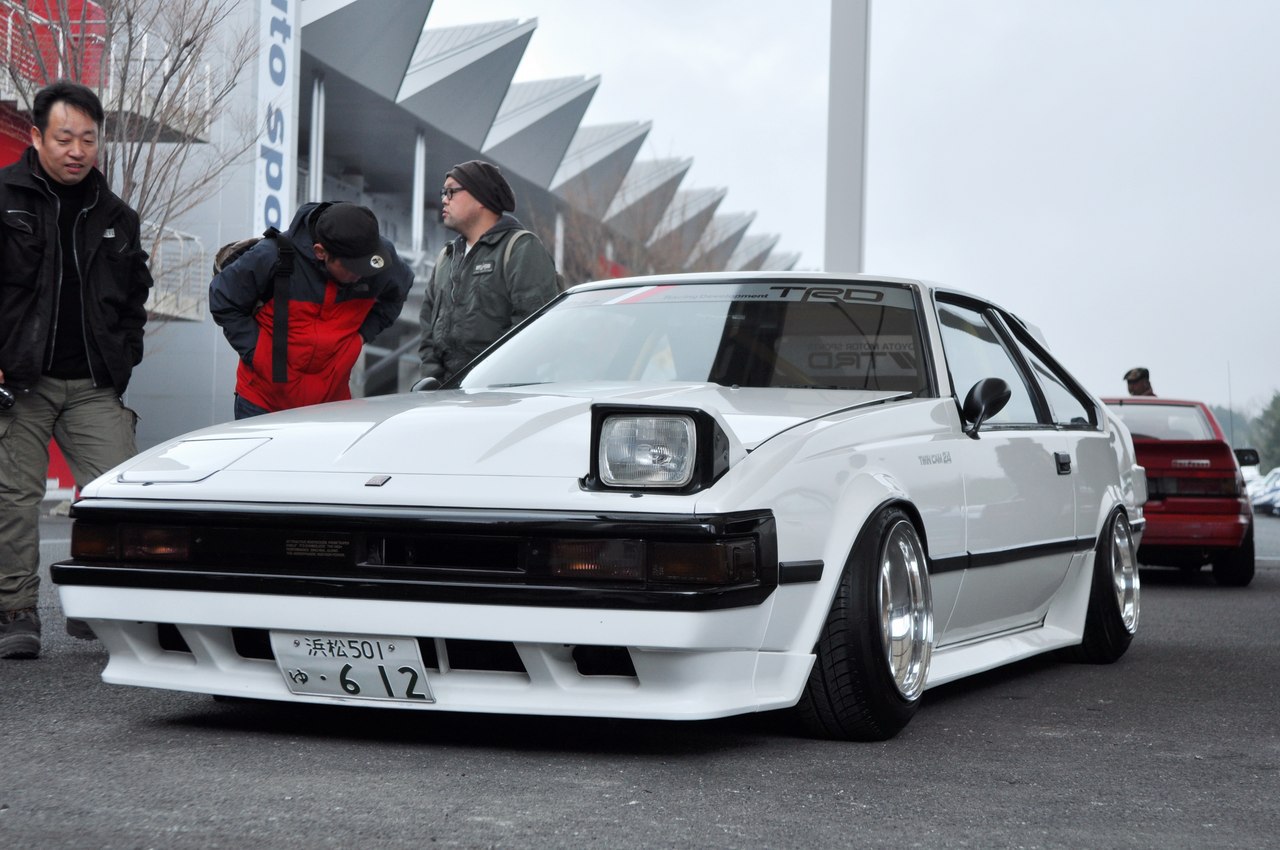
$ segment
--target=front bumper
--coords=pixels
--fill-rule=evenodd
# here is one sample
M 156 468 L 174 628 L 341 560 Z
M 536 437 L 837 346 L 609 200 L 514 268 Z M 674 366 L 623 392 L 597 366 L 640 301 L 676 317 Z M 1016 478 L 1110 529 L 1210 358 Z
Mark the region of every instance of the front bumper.
M 704 719 L 795 705 L 814 661 L 811 653 L 760 651 L 774 600 L 752 607 L 692 612 L 493 606 L 403 601 L 62 585 L 59 590 L 66 615 L 88 621 L 111 655 L 102 678 L 109 683 L 272 700 L 453 711 L 662 719 Z M 413 636 L 432 651 L 426 672 L 435 703 L 386 702 L 293 694 L 261 638 L 272 629 L 300 632 Z M 506 664 L 459 665 L 462 643 L 502 647 L 514 661 Z M 622 664 L 593 669 L 582 663 L 581 647 L 610 651 Z
M 670 719 L 710 718 L 793 705 L 799 698 L 813 661 L 812 652 L 766 645 L 766 633 L 780 594 L 789 600 L 781 610 L 803 610 L 821 572 L 813 564 L 779 565 L 775 521 L 769 510 L 720 515 L 614 514 L 242 503 L 236 504 L 85 500 L 74 506 L 73 557 L 51 569 L 67 616 L 86 620 L 111 655 L 102 678 L 110 683 L 294 702 L 354 704 L 427 710 Z M 274 653 L 271 633 L 414 638 L 434 702 L 383 701 L 293 692 Z M 691 585 L 645 573 L 633 581 L 601 581 L 549 573 L 537 556 L 551 540 L 628 541 L 663 553 L 723 547 L 754 552 L 753 579 Z M 178 528 L 187 542 L 174 553 L 136 547 L 153 532 Z

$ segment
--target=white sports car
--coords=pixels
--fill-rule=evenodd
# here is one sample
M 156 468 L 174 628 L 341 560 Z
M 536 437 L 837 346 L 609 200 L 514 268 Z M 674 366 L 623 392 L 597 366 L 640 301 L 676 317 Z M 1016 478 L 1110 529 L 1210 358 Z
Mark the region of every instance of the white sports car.
M 1061 648 L 1087 662 L 1114 662 L 1132 641 L 1140 612 L 1136 553 L 1146 482 L 1125 426 L 1063 369 L 1023 321 L 984 300 L 911 280 L 863 276 L 755 273 L 623 279 L 579 286 L 562 295 L 440 388 L 304 408 L 207 428 L 146 451 L 92 483 L 73 506 L 72 557 L 52 569 L 66 614 L 89 622 L 109 651 L 106 682 L 263 699 L 450 711 L 689 719 L 789 708 L 816 735 L 875 740 L 897 734 L 931 686 Z

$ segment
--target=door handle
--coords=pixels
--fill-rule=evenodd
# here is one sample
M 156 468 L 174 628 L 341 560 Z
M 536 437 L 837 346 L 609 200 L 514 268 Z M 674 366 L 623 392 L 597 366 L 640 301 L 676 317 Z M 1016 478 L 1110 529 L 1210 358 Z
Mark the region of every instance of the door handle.
M 1071 473 L 1072 466 L 1071 463 L 1071 455 L 1067 452 L 1055 452 L 1055 458 L 1058 475 L 1066 475 Z

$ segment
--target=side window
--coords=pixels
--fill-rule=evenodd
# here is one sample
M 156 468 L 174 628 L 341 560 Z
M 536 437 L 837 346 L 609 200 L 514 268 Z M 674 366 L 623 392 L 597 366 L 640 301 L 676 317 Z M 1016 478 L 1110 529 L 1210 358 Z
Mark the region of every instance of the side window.
M 1072 392 L 1065 379 L 1056 368 L 1047 363 L 1019 340 L 1018 345 L 1023 355 L 1030 365 L 1035 376 L 1049 405 L 1051 417 L 1055 423 L 1062 426 L 1078 428 L 1093 425 L 1093 411 Z
M 1002 378 L 1011 388 L 1011 398 L 1003 410 L 988 421 L 993 424 L 1039 424 L 1034 404 L 1022 375 L 994 329 L 981 312 L 953 304 L 938 303 L 937 307 L 943 345 L 956 395 L 961 403 L 971 387 L 980 380 L 992 377 Z

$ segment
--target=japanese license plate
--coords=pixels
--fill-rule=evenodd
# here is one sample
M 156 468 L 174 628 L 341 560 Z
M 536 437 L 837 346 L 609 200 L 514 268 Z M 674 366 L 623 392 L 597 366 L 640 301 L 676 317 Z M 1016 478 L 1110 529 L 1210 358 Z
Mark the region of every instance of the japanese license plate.
M 286 684 L 292 693 L 356 699 L 426 703 L 434 702 L 416 639 L 411 637 L 287 632 L 272 631 L 270 635 L 273 651 Z

